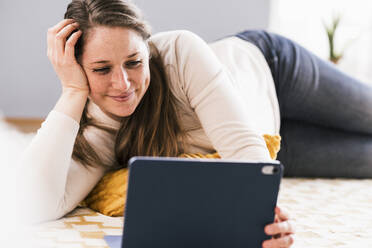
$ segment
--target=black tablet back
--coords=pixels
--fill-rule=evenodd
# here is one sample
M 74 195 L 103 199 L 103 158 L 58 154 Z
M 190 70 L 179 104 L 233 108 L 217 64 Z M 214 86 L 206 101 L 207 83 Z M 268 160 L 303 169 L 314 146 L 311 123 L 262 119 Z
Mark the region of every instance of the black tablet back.
M 129 178 L 122 245 L 125 248 L 165 248 L 169 247 L 186 248 L 212 247 L 217 248 L 248 248 L 262 247 L 262 241 L 271 238 L 264 234 L 264 226 L 274 221 L 274 212 L 283 168 L 282 164 L 235 162 L 228 162 L 221 160 L 205 160 L 168 158 L 136 157 L 129 161 Z

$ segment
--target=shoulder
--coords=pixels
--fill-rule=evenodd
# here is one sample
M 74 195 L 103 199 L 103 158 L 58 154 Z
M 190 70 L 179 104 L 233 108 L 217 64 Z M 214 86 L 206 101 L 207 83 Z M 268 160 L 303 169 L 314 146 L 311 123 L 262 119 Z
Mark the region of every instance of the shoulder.
M 194 41 L 198 42 L 202 41 L 203 42 L 202 38 L 200 37 L 196 34 L 188 30 L 173 30 L 171 31 L 166 31 L 157 33 L 153 35 L 150 39 L 153 43 L 158 44 L 176 44 L 192 42 Z
M 205 41 L 196 34 L 190 31 L 184 30 L 177 30 L 155 34 L 152 41 L 158 50 L 161 58 L 166 68 L 166 73 L 172 85 L 176 85 L 182 89 L 183 93 L 190 100 L 202 90 L 204 86 L 213 80 L 222 70 L 222 65 L 216 55 Z
M 173 65 L 177 66 L 179 70 L 185 69 L 189 65 L 213 64 L 213 62 L 219 62 L 217 58 L 212 50 L 209 46 L 201 37 L 194 33 L 190 31 L 186 30 L 174 30 L 172 31 L 160 32 L 151 37 L 151 41 L 155 46 L 158 50 L 162 58 L 165 65 Z
M 189 55 L 198 51 L 198 53 L 203 52 L 203 50 L 208 50 L 209 48 L 207 44 L 201 37 L 194 33 L 190 31 L 186 30 L 175 30 L 171 31 L 161 32 L 151 36 L 150 40 L 157 48 L 162 56 L 165 60 L 180 59 L 185 59 L 185 55 Z

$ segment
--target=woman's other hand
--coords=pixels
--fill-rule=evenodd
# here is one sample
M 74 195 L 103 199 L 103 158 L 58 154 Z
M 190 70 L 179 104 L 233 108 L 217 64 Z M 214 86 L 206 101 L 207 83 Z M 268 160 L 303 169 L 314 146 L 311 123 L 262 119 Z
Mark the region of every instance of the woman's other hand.
M 61 81 L 63 92 L 68 91 L 89 93 L 88 81 L 83 69 L 76 60 L 75 55 L 75 46 L 82 33 L 78 28 L 79 24 L 72 19 L 64 19 L 54 26 L 48 29 L 47 40 L 48 49 L 47 52 L 48 57 L 52 64 L 58 76 Z
M 265 234 L 273 236 L 273 238 L 269 240 L 264 241 L 262 247 L 265 248 L 282 248 L 289 247 L 293 244 L 294 240 L 293 234 L 295 233 L 294 227 L 289 219 L 289 215 L 284 211 L 278 207 L 276 207 L 275 210 L 275 218 L 274 223 L 270 224 L 265 227 Z

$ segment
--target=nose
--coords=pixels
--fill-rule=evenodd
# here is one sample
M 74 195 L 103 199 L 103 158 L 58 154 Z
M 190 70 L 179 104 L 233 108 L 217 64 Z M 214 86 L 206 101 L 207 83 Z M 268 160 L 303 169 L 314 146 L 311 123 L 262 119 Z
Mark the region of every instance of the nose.
M 123 68 L 121 68 L 116 71 L 116 72 L 112 74 L 112 84 L 113 88 L 123 91 L 125 91 L 129 89 L 130 87 L 130 83 L 128 78 L 128 74 L 126 70 Z

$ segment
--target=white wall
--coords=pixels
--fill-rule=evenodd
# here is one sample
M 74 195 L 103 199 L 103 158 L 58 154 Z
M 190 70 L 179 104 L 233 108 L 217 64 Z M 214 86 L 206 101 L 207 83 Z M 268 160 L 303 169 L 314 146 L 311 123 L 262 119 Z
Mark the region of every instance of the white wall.
M 372 1 L 368 0 L 300 0 L 272 0 L 272 14 L 270 18 L 269 30 L 277 32 L 294 40 L 324 59 L 328 59 L 329 47 L 327 37 L 323 23 L 330 24 L 334 15 L 340 15 L 341 19 L 335 35 L 335 46 L 336 52 L 340 52 L 344 50 L 344 56 L 337 65 L 340 69 L 363 82 L 372 84 Z
M 31 1 L 0 1 L 0 29 L 2 33 L 0 37 L 0 109 L 6 116 L 17 117 L 41 117 L 46 115 L 54 105 L 59 94 L 60 90 L 57 78 L 50 64 L 46 55 L 46 33 L 48 28 L 58 22 L 63 16 L 68 0 L 53 1 L 39 0 Z
M 215 0 L 189 0 L 185 1 L 175 0 L 134 0 L 143 11 L 146 18 L 154 28 L 153 32 L 175 29 L 187 29 L 191 30 L 203 38 L 207 41 L 212 41 L 221 37 L 227 35 L 249 28 L 267 28 L 269 21 L 270 0 L 233 0 L 229 1 Z
M 0 1 L 0 29 L 2 33 L 0 37 L 0 109 L 7 117 L 45 117 L 54 106 L 60 94 L 60 87 L 58 79 L 46 55 L 46 30 L 62 19 L 69 0 L 48 1 L 40 0 L 24 1 Z M 144 11 L 155 32 L 174 29 L 189 29 L 208 41 L 248 28 L 266 28 L 268 24 L 270 0 L 235 0 L 231 1 L 209 0 L 190 0 L 186 1 L 170 0 L 134 0 Z

